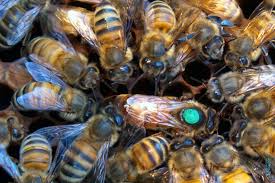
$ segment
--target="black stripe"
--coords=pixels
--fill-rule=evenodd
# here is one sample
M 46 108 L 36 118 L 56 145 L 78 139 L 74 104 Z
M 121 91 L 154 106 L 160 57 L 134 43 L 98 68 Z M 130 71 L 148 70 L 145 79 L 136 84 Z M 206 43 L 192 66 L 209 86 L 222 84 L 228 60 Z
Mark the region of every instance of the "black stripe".
M 158 8 L 170 9 L 171 11 L 171 9 L 167 7 L 168 6 L 162 3 L 163 4 L 157 4 L 155 3 L 151 5 L 150 10 Z
M 119 23 L 120 21 L 121 20 L 117 17 L 105 17 L 107 18 L 103 18 L 99 20 L 95 23 L 95 26 L 99 26 L 100 25 L 109 23 L 118 21 Z
M 50 152 L 48 150 L 42 149 L 38 149 L 32 148 L 34 149 L 30 149 L 26 151 L 23 151 L 22 156 L 26 156 L 30 154 L 39 154 L 37 153 L 44 154 L 48 154 L 46 155 L 50 156 Z
M 96 16 L 100 16 L 101 14 L 108 13 L 113 13 L 117 14 L 117 13 L 114 9 L 108 8 L 104 8 L 100 10 L 96 13 L 95 17 Z
M 162 139 L 163 138 L 157 137 L 156 137 L 164 148 L 165 149 L 165 153 L 167 156 L 168 150 L 168 146 L 167 142 Z M 165 160 L 165 157 L 164 158 Z
M 60 171 L 66 176 L 72 178 L 76 178 L 81 179 L 84 177 L 75 174 L 74 172 L 70 172 L 69 170 L 66 170 L 63 166 Z
M 73 167 L 78 170 L 85 172 L 86 172 L 89 170 L 87 169 L 82 165 L 80 164 L 82 163 L 80 163 L 69 156 L 68 155 L 66 156 L 65 157 L 63 161 L 64 162 L 72 167 Z
M 149 139 L 150 142 L 154 147 L 158 154 L 161 158 L 159 159 L 164 160 L 165 159 L 164 155 L 165 151 L 164 153 L 163 150 L 161 146 L 161 143 L 157 142 L 152 139 Z
M 34 140 L 35 139 L 29 140 L 27 143 L 25 140 L 24 145 L 25 146 L 33 144 L 42 144 L 47 146 L 50 145 L 46 142 L 40 139 L 36 139 Z
M 96 35 L 99 36 L 102 34 L 109 33 L 107 32 L 112 32 L 118 30 L 122 30 L 122 27 L 120 26 L 112 26 L 114 27 L 110 27 L 106 29 L 107 28 L 104 28 L 96 32 Z
M 158 9 L 153 11 L 155 12 L 149 16 L 155 15 L 154 16 L 158 14 L 161 14 L 163 18 L 163 16 L 166 16 L 171 17 L 169 16 L 173 17 L 174 16 L 171 11 L 170 11 L 167 9 Z
M 75 154 L 80 155 L 80 157 L 89 163 L 92 164 L 94 163 L 94 160 L 90 157 L 88 157 L 90 156 L 84 153 L 86 152 L 81 151 L 81 150 L 74 146 L 72 146 L 71 151 Z M 90 147 L 92 147 L 91 145 Z
M 156 160 L 155 160 L 153 155 L 151 154 L 150 147 L 145 144 L 146 143 L 141 142 L 140 144 L 143 149 L 145 150 L 144 153 L 146 153 L 150 160 L 153 164 L 153 166 L 156 166 L 157 164 Z

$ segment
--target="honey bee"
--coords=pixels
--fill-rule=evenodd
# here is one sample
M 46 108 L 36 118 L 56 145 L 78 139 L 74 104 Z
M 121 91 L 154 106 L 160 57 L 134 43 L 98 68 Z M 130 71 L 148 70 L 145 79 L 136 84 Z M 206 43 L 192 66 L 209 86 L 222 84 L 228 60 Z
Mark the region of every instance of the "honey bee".
M 209 0 L 205 1 L 199 0 L 191 1 L 193 0 L 187 0 L 186 2 L 191 5 L 201 9 L 201 10 L 210 15 L 213 15 L 219 17 L 224 20 L 228 20 L 234 23 L 235 24 L 240 24 L 241 22 L 244 18 L 244 16 L 241 8 L 236 0 Z
M 62 182 L 67 183 L 79 183 L 83 181 L 87 175 L 93 173 L 94 177 L 97 181 L 104 182 L 105 162 L 107 160 L 108 150 L 119 138 L 119 133 L 124 125 L 123 118 L 112 104 L 109 104 L 99 108 L 95 115 L 88 119 L 86 123 L 71 125 L 56 126 L 43 128 L 35 132 L 35 133 L 43 135 L 47 137 L 54 144 L 55 141 L 59 141 L 57 159 L 60 159 L 60 162 L 56 162 L 58 168 L 54 170 L 58 172 L 52 173 L 58 175 L 58 179 Z
M 96 6 L 93 21 L 87 16 L 79 12 L 73 12 L 68 16 L 69 20 L 76 30 L 90 43 L 92 47 L 96 49 L 100 57 L 100 63 L 102 67 L 106 72 L 107 78 L 111 81 L 124 84 L 128 82 L 133 73 L 134 69 L 132 63 L 130 63 L 133 58 L 133 54 L 130 48 L 127 44 L 127 36 L 129 27 L 126 25 L 131 25 L 132 19 L 130 14 L 134 11 L 132 7 L 136 7 L 133 5 L 139 1 L 128 1 L 121 7 L 119 6 L 117 7 L 113 4 L 107 0 L 104 0 Z
M 175 183 L 204 183 L 208 182 L 208 174 L 204 167 L 204 162 L 202 157 L 198 149 L 196 148 L 194 140 L 191 138 L 186 137 L 180 140 L 179 142 L 179 139 L 175 140 L 170 146 L 170 148 L 172 152 L 168 162 L 168 166 L 171 173 L 172 174 L 170 182 Z
M 264 44 L 272 41 L 275 37 L 274 31 L 275 27 L 275 21 L 274 12 L 266 10 L 263 10 L 255 16 L 252 13 L 252 18 L 245 24 L 242 27 L 235 31 L 234 29 L 233 33 L 234 39 L 228 43 L 229 48 L 227 52 L 224 57 L 225 63 L 234 69 L 245 67 L 249 67 L 251 65 L 251 61 L 257 60 L 259 54 L 252 53 L 259 50 L 263 52 L 267 62 L 270 62 L 268 56 L 268 51 Z
M 235 150 L 233 146 L 226 142 L 222 136 L 218 135 L 213 135 L 212 137 L 204 141 L 201 146 L 201 153 L 203 154 L 206 165 L 206 166 L 210 172 L 215 178 L 218 182 L 228 183 L 232 182 L 245 183 L 253 183 L 254 181 L 250 174 L 249 173 L 244 166 L 240 164 L 240 158 L 237 151 Z
M 228 20 L 222 20 L 221 18 L 214 16 L 208 16 L 200 9 L 196 7 L 190 5 L 186 3 L 177 2 L 178 4 L 175 9 L 175 12 L 184 20 L 183 23 L 185 24 L 183 32 L 188 35 L 193 35 L 192 38 L 187 40 L 187 43 L 191 45 L 192 48 L 196 50 L 204 57 L 208 59 L 222 60 L 225 42 L 223 36 L 223 26 L 231 26 L 231 22 Z
M 35 182 L 42 183 L 46 182 L 46 179 L 48 175 L 48 170 L 50 169 L 52 161 L 52 149 L 50 144 L 47 139 L 43 136 L 38 134 L 29 134 L 23 141 L 20 148 L 20 168 L 21 168 L 23 172 L 21 177 L 20 178 L 22 183 Z
M 5 149 L 12 143 L 18 143 L 24 138 L 25 134 L 25 130 L 22 123 L 22 119 L 18 116 L 17 115 L 15 111 L 8 109 L 4 111 L 1 111 L 0 114 L 0 130 L 1 128 L 0 137 L 0 144 L 1 148 L 5 148 Z
M 27 72 L 23 64 L 19 61 L 8 63 L 10 62 L 0 62 L 0 83 L 7 86 L 14 91 L 31 81 L 32 79 L 31 75 Z
M 137 176 L 153 170 L 164 163 L 168 159 L 169 145 L 169 140 L 164 137 L 160 134 L 157 134 L 144 138 L 132 146 L 127 149 L 126 151 L 120 152 L 112 158 L 108 160 L 107 171 L 107 177 L 111 178 L 113 182 L 134 181 L 137 177 Z
M 57 111 L 60 117 L 66 120 L 72 121 L 76 119 L 80 119 L 83 120 L 85 113 L 87 109 L 88 99 L 86 95 L 79 90 L 72 88 L 68 87 L 64 87 L 48 82 L 32 82 L 25 85 L 14 93 L 12 101 L 13 106 L 20 111 Z
M 217 77 L 213 77 L 209 80 L 208 85 L 208 91 L 209 97 L 213 102 L 217 103 L 222 102 L 224 99 L 228 102 L 232 103 L 236 103 L 240 101 L 248 94 L 256 91 L 262 89 L 273 86 L 275 82 L 275 67 L 272 65 L 263 65 L 265 66 L 252 67 L 252 68 L 237 72 L 238 71 L 232 72 L 228 72 Z
M 273 86 L 274 87 L 264 89 L 257 92 L 253 93 L 245 99 L 244 104 L 243 102 L 243 107 L 245 114 L 250 120 L 255 121 L 268 121 L 275 116 L 275 87 Z
M 275 145 L 274 143 L 275 133 L 274 127 L 272 125 L 268 125 L 268 123 L 251 122 L 243 121 L 237 121 L 236 123 L 235 121 L 233 128 L 232 128 L 230 133 L 230 137 L 236 145 L 241 146 L 242 146 L 247 154 L 253 157 L 260 157 L 258 156 L 267 157 L 274 157 L 275 155 L 274 147 Z M 274 121 L 274 117 L 271 122 L 272 124 Z
M 54 74 L 61 75 L 62 79 L 71 85 L 74 85 L 82 89 L 92 89 L 96 88 L 99 81 L 99 70 L 95 64 L 88 64 L 88 59 L 83 55 L 82 59 L 78 54 L 73 52 L 69 52 L 68 47 L 61 42 L 55 40 L 55 39 L 48 37 L 37 37 L 30 42 L 27 46 L 27 51 L 31 56 L 32 60 L 38 64 L 44 65 L 52 71 L 52 75 Z M 44 68 L 37 66 L 34 68 L 37 69 L 35 72 L 44 72 Z M 29 68 L 29 70 L 33 70 L 33 68 Z M 72 46 L 69 47 L 73 50 Z
M 0 6 L 0 19 L 1 25 L 0 44 L 0 48 L 3 49 L 7 49 L 13 46 L 23 39 L 23 38 L 30 30 L 35 19 L 38 15 L 47 2 L 46 0 L 39 1 L 35 0 L 2 0 Z
M 185 101 L 181 101 L 174 97 L 163 97 L 140 95 L 120 95 L 116 97 L 115 102 L 121 112 L 125 117 L 126 122 L 135 126 L 141 127 L 145 127 L 147 129 L 154 130 L 171 129 L 185 135 L 189 133 L 197 138 L 202 138 L 211 134 L 217 129 L 218 122 L 216 117 L 216 113 L 214 109 L 208 108 L 202 104 L 192 100 Z

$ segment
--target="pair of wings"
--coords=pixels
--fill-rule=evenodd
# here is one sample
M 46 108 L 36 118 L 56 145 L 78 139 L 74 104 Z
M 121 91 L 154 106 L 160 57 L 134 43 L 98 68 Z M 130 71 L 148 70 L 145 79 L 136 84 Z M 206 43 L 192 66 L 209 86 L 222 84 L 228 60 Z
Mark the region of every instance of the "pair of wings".
M 18 16 L 17 19 L 17 25 L 13 27 L 12 28 L 12 29 L 7 32 L 6 39 L 8 45 L 12 46 L 16 44 L 23 39 L 23 38 L 30 30 L 34 21 L 38 15 L 41 11 L 43 7 L 37 6 L 32 8 L 28 10 L 22 15 L 13 15 L 13 12 L 10 12 L 12 15 L 8 15 L 8 13 L 13 6 L 20 6 L 22 5 L 18 5 L 20 0 L 2 0 L 0 3 L 0 21 L 7 16 Z
M 264 88 L 271 87 L 275 86 L 275 67 L 271 65 L 267 65 L 269 66 L 265 66 L 253 67 L 249 69 L 244 70 L 244 71 L 236 74 L 240 75 L 238 76 L 244 80 L 243 84 L 238 90 L 234 92 L 234 95 L 240 95 L 245 94 L 249 92 Z M 221 80 L 226 79 L 227 75 L 228 74 L 225 74 L 221 76 L 220 77 Z
M 93 22 L 91 22 L 91 18 L 86 16 L 83 12 L 79 11 L 76 9 L 66 10 L 66 12 L 60 8 L 56 7 L 56 14 L 62 14 L 67 17 L 65 18 L 74 28 L 91 46 L 99 52 L 100 47 L 100 43 L 98 41 L 92 26 L 93 26 Z M 124 26 L 125 42 L 125 47 L 127 46 L 127 42 L 128 34 L 132 25 L 133 19 L 133 17 L 137 10 L 137 4 L 138 4 L 140 0 L 115 0 L 111 2 L 119 9 L 120 15 L 121 18 Z M 90 0 L 90 2 L 98 3 L 98 0 Z M 102 0 L 103 4 L 105 0 Z M 61 17 L 58 18 L 61 20 Z
M 186 101 L 184 102 L 172 99 L 165 97 L 152 96 L 142 95 L 137 94 L 132 96 L 131 96 L 127 99 L 125 103 L 124 108 L 126 111 L 126 118 L 128 118 L 132 120 L 130 121 L 135 121 L 135 125 L 142 127 L 147 123 L 159 125 L 185 130 L 187 128 L 179 121 L 179 117 L 174 116 L 177 114 L 173 114 L 173 112 L 178 111 L 184 108 L 190 102 Z

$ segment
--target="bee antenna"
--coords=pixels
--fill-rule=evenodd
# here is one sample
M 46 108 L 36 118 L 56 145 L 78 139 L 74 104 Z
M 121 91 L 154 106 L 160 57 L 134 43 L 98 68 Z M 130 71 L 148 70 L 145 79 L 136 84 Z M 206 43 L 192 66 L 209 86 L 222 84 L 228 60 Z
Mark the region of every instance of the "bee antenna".
M 271 65 L 272 65 L 272 60 L 270 56 L 269 55 L 268 51 L 266 47 L 262 46 L 261 49 L 263 53 L 264 61 L 265 59 L 266 64 Z
M 224 110 L 228 107 L 229 104 L 227 103 L 225 103 L 221 109 L 218 114 L 218 116 L 220 116 Z
M 159 93 L 158 89 L 158 85 L 160 80 L 160 73 L 155 79 L 155 88 L 154 95 L 158 95 Z
M 144 73 L 140 75 L 128 88 L 128 93 L 132 93 L 132 90 L 137 83 L 139 81 L 146 76 L 146 73 Z
M 178 39 L 177 38 L 176 44 L 182 43 L 188 41 L 188 40 L 193 38 L 194 37 L 200 33 L 196 32 L 193 32 L 195 33 L 191 33 L 185 36 Z
M 226 68 L 226 65 L 225 65 L 222 67 L 217 71 L 212 75 L 215 76 L 219 73 Z

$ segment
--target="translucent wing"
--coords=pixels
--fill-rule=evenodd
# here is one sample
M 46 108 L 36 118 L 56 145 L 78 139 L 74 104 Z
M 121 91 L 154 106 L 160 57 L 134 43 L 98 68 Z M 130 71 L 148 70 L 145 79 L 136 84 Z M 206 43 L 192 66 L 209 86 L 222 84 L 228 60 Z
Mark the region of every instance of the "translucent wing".
M 44 12 L 40 17 L 41 26 L 43 27 L 43 32 L 47 35 L 54 38 L 59 41 L 61 46 L 68 52 L 72 54 L 77 56 L 78 55 L 67 36 L 66 35 L 63 31 L 61 27 L 62 24 L 61 24 L 60 20 L 56 17 L 54 12 L 57 11 L 58 11 L 58 7 L 53 6 L 49 6 L 51 7 L 51 11 L 49 12 Z
M 167 98 L 167 97 L 148 96 L 142 95 L 133 95 L 127 99 L 126 103 L 124 107 L 126 111 L 126 118 L 128 122 L 134 125 L 140 126 L 147 125 L 152 125 L 168 127 L 183 129 L 186 129 L 179 120 L 177 114 L 184 106 L 185 108 L 185 103 Z
M 21 176 L 18 168 L 16 164 L 12 161 L 10 157 L 4 148 L 0 147 L 0 167 L 2 167 L 12 178 L 18 182 L 20 182 L 20 178 L 19 177 Z
M 74 124 L 72 125 L 66 125 L 54 126 L 42 128 L 34 132 L 39 134 L 45 136 L 49 142 L 52 146 L 57 146 L 55 156 L 54 158 L 48 174 L 48 178 L 47 178 L 49 182 L 53 179 L 57 172 L 58 171 L 61 160 L 64 158 L 66 150 L 70 147 L 73 142 L 83 131 L 86 127 L 86 124 Z
M 137 183 L 153 182 L 164 183 L 168 183 L 169 177 L 169 172 L 167 167 L 163 167 L 156 169 L 152 171 L 138 176 L 136 182 Z
M 20 1 L 18 0 L 1 0 L 0 3 L 0 19 L 2 19 L 8 10 L 18 2 Z
M 268 87 L 271 87 L 275 85 L 275 67 L 271 66 L 266 66 L 268 67 L 255 67 L 251 69 L 246 70 L 242 72 L 242 77 L 245 78 L 245 81 L 241 88 L 236 92 L 237 95 L 242 94 L 255 90 Z
M 249 17 L 250 20 L 257 16 L 263 11 L 269 11 L 267 12 L 272 13 L 273 6 L 272 8 L 272 6 L 268 6 L 268 4 L 266 4 L 263 0 L 255 9 L 251 14 Z
M 16 25 L 13 30 L 8 32 L 6 39 L 7 37 L 7 44 L 10 45 L 14 45 L 20 41 L 27 33 L 30 30 L 35 19 L 41 10 L 41 7 L 35 7 L 27 11 L 23 16 L 22 15 L 18 21 L 17 27 Z
M 16 100 L 20 106 L 24 107 L 25 110 L 30 110 L 49 111 L 56 111 L 69 112 L 65 107 L 69 105 L 66 102 L 57 91 L 52 88 L 48 88 L 41 86 L 43 87 L 36 87 L 31 91 L 20 96 L 16 98 Z
M 68 87 L 66 83 L 51 71 L 45 67 L 37 63 L 33 62 L 26 62 L 25 65 L 29 73 L 31 74 L 35 81 L 42 82 L 49 82 L 53 84 L 57 85 L 64 89 L 64 88 Z
M 268 11 L 265 11 L 265 10 L 261 12 L 256 16 L 248 22 L 243 31 L 245 35 L 249 36 L 254 42 L 254 47 L 256 48 L 261 45 L 265 43 L 267 41 L 271 41 L 269 40 L 274 39 L 275 31 L 275 15 Z
M 91 25 L 93 25 L 93 22 L 91 22 L 90 18 L 86 16 L 82 13 L 78 11 L 73 10 L 69 10 L 67 13 L 67 17 L 70 22 L 80 35 L 94 48 L 98 50 L 99 48 L 99 44 L 97 40 L 96 36 L 93 30 L 92 29 Z M 57 9 L 57 11 L 61 11 L 62 10 Z
M 103 183 L 105 182 L 106 172 L 106 165 L 108 157 L 108 155 L 110 147 L 110 141 L 105 141 L 100 148 L 100 150 L 98 151 L 96 160 L 92 168 L 92 169 L 87 176 L 87 178 L 85 182 L 96 183 Z

